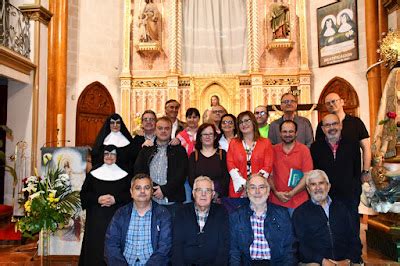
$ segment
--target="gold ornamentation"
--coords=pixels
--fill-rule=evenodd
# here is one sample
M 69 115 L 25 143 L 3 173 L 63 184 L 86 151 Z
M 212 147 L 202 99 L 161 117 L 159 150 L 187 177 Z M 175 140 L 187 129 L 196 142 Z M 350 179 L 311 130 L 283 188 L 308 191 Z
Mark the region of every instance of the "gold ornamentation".
M 289 40 L 290 39 L 276 39 L 274 40 L 268 44 L 267 48 L 269 49 L 267 50 L 274 49 L 289 49 L 287 50 L 293 49 L 294 45 L 294 42 Z
M 379 51 L 381 55 L 381 59 L 385 62 L 385 66 L 392 68 L 400 59 L 400 30 L 395 30 L 397 31 L 390 31 L 387 35 L 382 41 Z
M 53 15 L 49 10 L 44 7 L 40 5 L 23 5 L 19 7 L 20 11 L 31 20 L 36 21 L 38 21 L 44 24 L 44 25 L 48 25 Z
M 154 87 L 158 88 L 163 87 L 167 87 L 167 82 L 164 80 L 134 80 L 132 84 L 133 87 L 140 88 L 154 88 Z
M 271 86 L 272 85 L 280 85 L 278 86 L 287 85 L 298 85 L 299 83 L 299 78 L 297 77 L 279 77 L 273 78 L 275 77 L 271 77 L 269 78 L 265 78 L 263 82 L 263 85 Z

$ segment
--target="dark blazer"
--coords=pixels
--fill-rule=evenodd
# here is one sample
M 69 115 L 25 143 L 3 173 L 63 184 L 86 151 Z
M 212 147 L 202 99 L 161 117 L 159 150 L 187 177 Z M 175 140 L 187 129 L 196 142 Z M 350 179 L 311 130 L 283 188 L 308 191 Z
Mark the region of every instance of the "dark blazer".
M 177 211 L 173 227 L 173 239 L 172 256 L 171 261 L 173 266 L 196 265 L 219 266 L 228 265 L 229 249 L 229 220 L 227 212 L 222 205 L 215 204 L 211 204 L 208 217 L 202 231 L 200 232 L 195 212 L 194 203 L 188 203 Z
M 287 209 L 283 207 L 268 202 L 266 217 L 264 221 L 264 233 L 265 237 L 268 242 L 271 252 L 270 265 L 297 265 L 297 261 L 295 255 L 295 249 L 294 245 L 295 241 L 292 224 Z M 230 232 L 231 237 L 230 258 L 230 265 L 244 266 L 251 265 L 250 247 L 254 240 L 254 236 L 250 220 L 250 216 L 254 213 L 250 208 L 249 204 L 246 204 L 230 215 Z
M 153 253 L 145 265 L 152 265 L 156 266 L 167 265 L 169 261 L 169 255 L 171 247 L 171 229 L 171 217 L 167 209 L 153 201 L 152 204 L 151 231 L 151 238 Z M 132 202 L 118 209 L 111 221 L 106 234 L 105 241 L 105 254 L 104 254 L 107 265 L 117 265 L 122 266 L 128 264 L 123 254 L 125 247 L 125 243 L 130 221 L 133 204 Z
M 355 226 L 348 210 L 341 202 L 333 200 L 329 208 L 329 219 L 326 215 L 322 207 L 313 203 L 310 199 L 294 210 L 293 220 L 296 236 L 299 242 L 299 254 L 301 263 L 317 263 L 322 264 L 323 257 L 335 260 L 340 260 L 349 259 L 354 263 L 360 263 L 361 259 L 361 242 Z
M 167 184 L 160 186 L 162 192 L 164 196 L 168 198 L 169 201 L 174 202 L 183 202 L 185 199 L 185 195 L 184 184 L 187 174 L 187 164 L 188 158 L 185 150 L 182 146 L 178 145 L 174 146 L 168 144 L 167 151 L 168 162 L 167 177 Z M 148 147 L 143 147 L 139 154 L 137 159 L 135 163 L 134 174 L 141 173 L 150 174 L 150 164 L 155 155 L 157 151 L 157 145 L 155 140 L 154 146 Z

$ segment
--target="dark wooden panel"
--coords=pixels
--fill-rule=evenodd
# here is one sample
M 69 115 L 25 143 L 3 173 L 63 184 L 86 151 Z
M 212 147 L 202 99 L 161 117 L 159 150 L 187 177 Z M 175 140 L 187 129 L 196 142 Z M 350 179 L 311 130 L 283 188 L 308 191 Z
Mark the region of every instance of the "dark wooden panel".
M 87 86 L 79 97 L 77 108 L 76 121 L 76 139 L 75 146 L 93 146 L 96 137 L 104 122 L 109 115 L 115 112 L 115 106 L 112 98 L 106 87 L 99 82 L 96 81 Z

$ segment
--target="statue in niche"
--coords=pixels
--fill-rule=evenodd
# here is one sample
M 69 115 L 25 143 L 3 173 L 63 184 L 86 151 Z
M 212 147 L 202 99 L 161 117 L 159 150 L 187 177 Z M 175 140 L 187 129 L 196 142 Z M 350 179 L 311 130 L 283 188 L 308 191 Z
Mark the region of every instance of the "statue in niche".
M 289 38 L 290 28 L 290 17 L 289 6 L 282 2 L 280 3 L 272 3 L 270 7 L 270 21 L 273 34 L 273 39 L 287 39 Z
M 146 3 L 143 9 L 140 13 L 138 27 L 139 25 L 139 42 L 155 42 L 159 41 L 159 33 L 158 22 L 161 21 L 161 15 L 158 10 L 157 5 L 153 3 L 153 0 L 145 0 Z

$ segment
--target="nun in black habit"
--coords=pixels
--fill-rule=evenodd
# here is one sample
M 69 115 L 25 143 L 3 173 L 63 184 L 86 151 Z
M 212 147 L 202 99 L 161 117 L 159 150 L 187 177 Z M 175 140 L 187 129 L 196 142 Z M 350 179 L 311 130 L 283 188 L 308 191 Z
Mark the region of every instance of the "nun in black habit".
M 115 113 L 107 118 L 96 138 L 96 140 L 92 150 L 92 161 L 93 165 L 102 164 L 103 162 L 103 151 L 105 145 L 115 145 L 117 148 L 118 157 L 117 162 L 118 165 L 130 174 L 133 173 L 133 167 L 137 156 L 141 148 L 143 141 L 139 138 L 132 138 L 130 133 L 123 121 L 121 116 Z
M 116 164 L 117 158 L 117 147 L 113 145 L 108 145 L 104 147 L 103 158 L 104 163 L 98 166 L 88 173 L 86 177 L 80 193 L 82 208 L 86 210 L 86 215 L 85 228 L 80 257 L 79 261 L 79 265 L 106 265 L 104 258 L 104 245 L 105 235 L 108 225 L 117 209 L 127 203 L 131 202 L 130 189 L 131 176 L 126 171 L 122 169 Z

